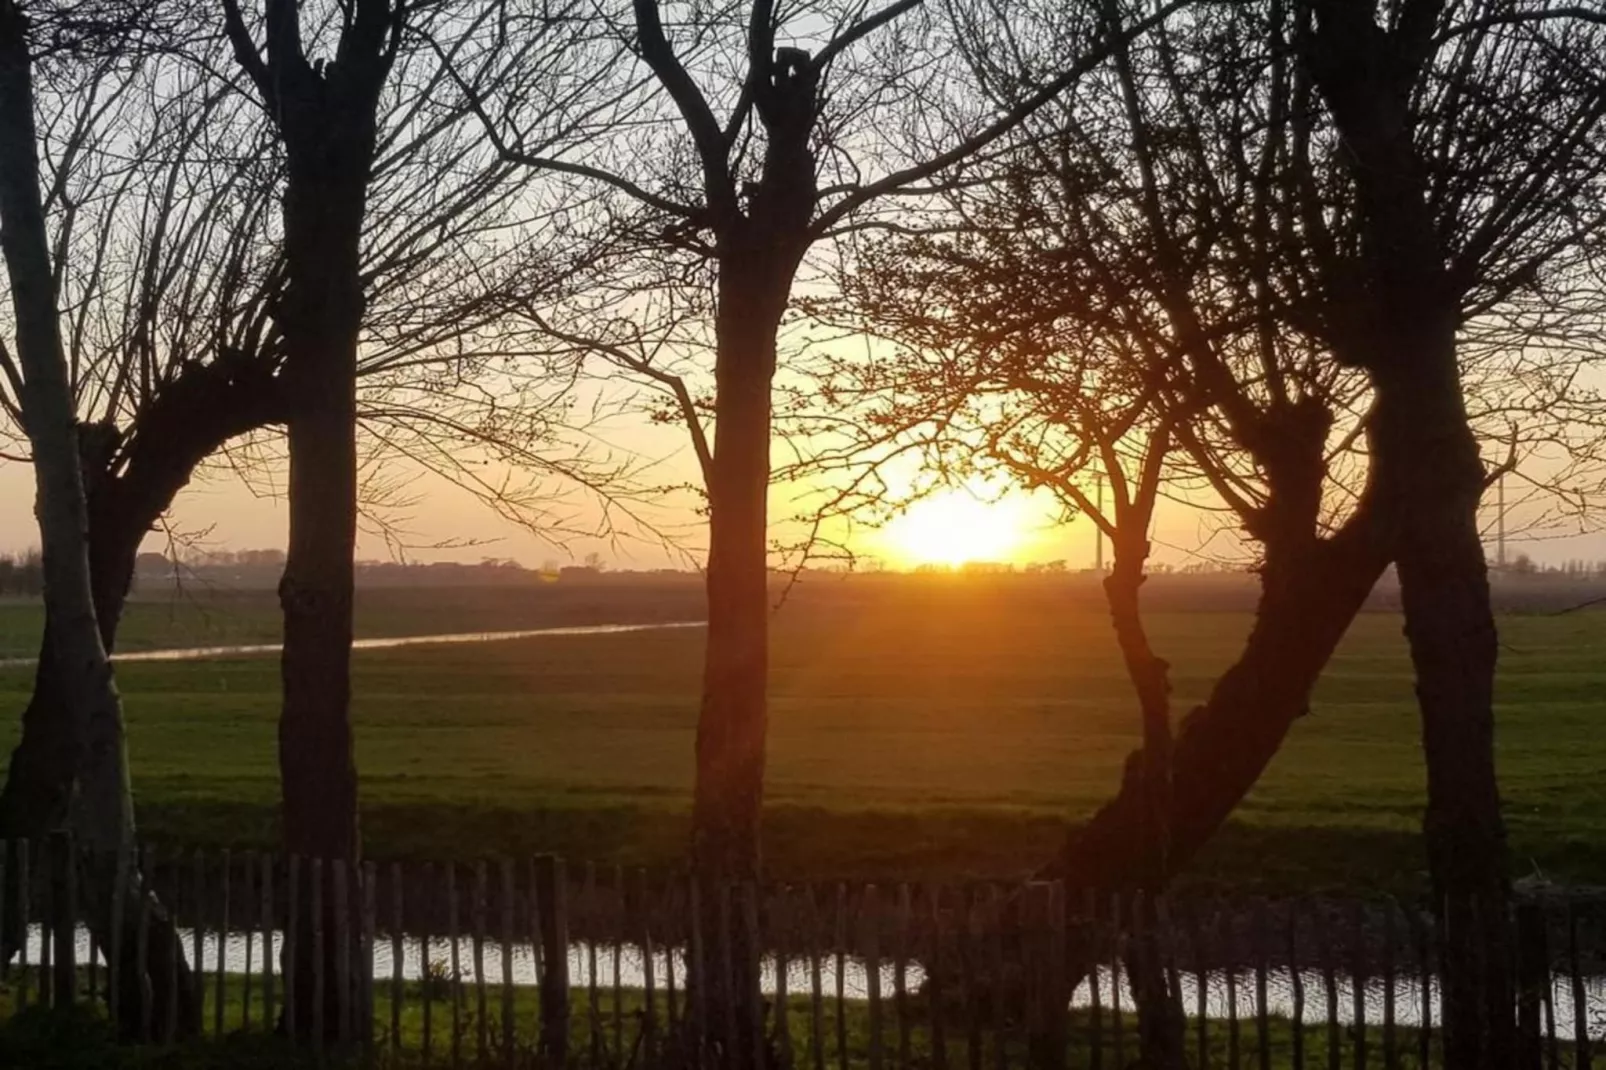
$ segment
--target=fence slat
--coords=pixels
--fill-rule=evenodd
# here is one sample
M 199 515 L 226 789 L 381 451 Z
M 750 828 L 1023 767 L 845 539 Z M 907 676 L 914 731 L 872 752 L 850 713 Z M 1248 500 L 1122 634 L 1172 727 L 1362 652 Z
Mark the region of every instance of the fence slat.
M 178 934 L 177 903 L 178 889 L 182 881 L 182 859 L 178 851 L 173 851 L 167 863 L 167 869 L 171 874 L 171 898 L 167 905 L 168 928 L 171 935 L 170 942 L 164 951 L 163 959 L 165 963 L 164 979 L 168 996 L 165 1002 L 162 1031 L 162 1044 L 169 1045 L 175 1044 L 178 1033 L 178 968 L 183 952 L 181 939 Z M 151 894 L 155 894 L 157 883 L 153 872 Z
M 1121 988 L 1125 962 L 1126 942 L 1124 931 L 1123 901 L 1119 892 L 1110 896 L 1111 956 L 1111 1006 L 1112 1040 L 1115 1065 L 1124 1068 L 1127 1064 L 1125 1050 L 1125 1028 Z
M 1359 900 L 1352 902 L 1350 934 L 1353 942 L 1351 955 L 1352 967 L 1352 1000 L 1355 1020 L 1352 1025 L 1353 1043 L 1353 1065 L 1356 1070 L 1365 1070 L 1367 1058 L 1367 1031 L 1365 994 L 1367 977 L 1366 950 L 1365 905 Z
M 1341 1031 L 1339 1020 L 1339 995 L 1334 964 L 1328 913 L 1323 904 L 1318 904 L 1313 913 L 1313 919 L 1319 960 L 1321 964 L 1326 1005 L 1328 1070 L 1341 1070 L 1342 1064 Z
M 51 900 L 54 912 L 52 919 L 52 933 L 54 940 L 54 976 L 52 1002 L 55 1007 L 70 1007 L 75 1003 L 77 986 L 76 931 L 78 911 L 76 881 L 76 850 L 70 833 L 58 832 L 52 835 L 52 881 Z
M 600 930 L 595 863 L 586 862 L 580 912 L 590 933 L 587 943 L 587 1016 L 590 1060 L 593 1067 L 600 1064 L 603 1033 L 599 996 L 598 947 Z
M 1548 969 L 1543 914 L 1540 905 L 1528 899 L 1514 903 L 1514 927 L 1517 951 L 1516 961 L 1517 975 L 1516 981 L 1519 1053 L 1517 1066 L 1522 1070 L 1541 1070 L 1543 1063 L 1543 1047 L 1541 993 L 1548 980 Z
M 230 850 L 226 848 L 220 852 L 219 889 L 219 921 L 216 940 L 216 973 L 214 991 L 213 1027 L 215 1036 L 222 1037 L 225 1027 L 225 984 L 226 964 L 225 955 L 230 922 L 230 891 L 232 862 Z
M 1290 899 L 1287 906 L 1286 947 L 1291 999 L 1291 1060 L 1292 1070 L 1304 1070 L 1305 1064 L 1304 1039 L 1305 988 L 1300 959 L 1299 928 L 1302 900 Z
M 1186 1014 L 1181 985 L 1178 948 L 1179 944 L 1178 925 L 1174 923 L 1169 900 L 1163 895 L 1157 894 L 1154 899 L 1154 909 L 1156 929 L 1155 936 L 1157 953 L 1163 970 L 1171 1003 L 1168 1007 L 1167 1014 L 1175 1013 L 1183 1018 L 1176 1026 L 1173 1038 L 1178 1047 L 1176 1055 L 1179 1059 L 1184 1058 L 1186 1049 Z
M 738 946 L 745 957 L 742 973 L 745 981 L 740 990 L 739 997 L 744 1004 L 742 1017 L 747 1028 L 746 1042 L 750 1050 L 750 1062 L 746 1065 L 759 1066 L 764 1065 L 763 1008 L 759 972 L 762 950 L 758 912 L 758 890 L 754 882 L 748 881 L 742 884 L 740 891 L 740 921 L 742 938 Z
M 0 839 L 0 924 L 6 917 L 6 905 L 16 896 L 8 891 L 8 878 L 14 876 L 14 867 L 9 864 L 14 848 L 13 842 L 5 839 Z M 6 984 L 9 979 L 10 964 L 9 957 L 0 956 L 0 985 Z M 110 1002 L 110 993 L 108 993 L 108 1005 L 113 1006 Z M 26 932 L 25 926 L 22 931 Z
M 823 1017 L 823 984 L 820 946 L 822 933 L 817 898 L 814 890 L 811 886 L 806 889 L 806 904 L 808 931 L 807 941 L 810 973 L 810 1049 L 814 1070 L 825 1070 L 825 1056 Z
M 1431 915 L 1424 912 L 1418 907 L 1407 915 L 1417 946 L 1417 958 L 1419 979 L 1418 1065 L 1425 1068 L 1431 1065 L 1433 1029 L 1433 993 L 1434 965 L 1432 952 Z
M 850 1059 L 847 1040 L 845 986 L 847 942 L 847 894 L 845 885 L 839 882 L 835 887 L 833 941 L 835 977 L 834 1030 L 839 1070 L 848 1070 Z
M 792 896 L 790 887 L 782 887 L 771 901 L 770 928 L 775 957 L 776 993 L 774 1002 L 775 1012 L 772 1043 L 776 1051 L 778 1063 L 783 1069 L 792 1066 L 792 1051 L 789 1010 L 790 926 L 792 918 Z
M 1271 1047 L 1270 1042 L 1268 964 L 1270 932 L 1267 902 L 1258 896 L 1253 906 L 1255 982 L 1255 1008 L 1258 1060 L 1260 1070 L 1271 1070 Z
M 1050 1070 L 1063 1066 L 1065 1051 L 1064 1023 L 1066 1011 L 1063 1005 L 1064 909 L 1060 885 L 1049 882 L 1032 882 L 1023 890 L 1023 908 L 1027 913 L 1027 938 L 1032 948 L 1027 961 L 1027 1061 L 1030 1066 Z
M 965 1050 L 969 1070 L 982 1070 L 983 1046 L 981 1005 L 978 996 L 978 973 L 976 963 L 976 903 L 972 893 L 962 888 L 957 890 L 959 899 L 955 930 L 955 937 L 960 968 L 960 1000 L 965 1028 Z
M 505 1064 L 512 1065 L 515 1059 L 515 1022 L 514 949 L 516 936 L 515 921 L 515 878 L 511 859 L 504 858 L 499 861 L 501 922 L 501 1006 L 502 1058 Z
M 312 972 L 313 989 L 311 1002 L 313 1047 L 316 1057 L 321 1060 L 326 1032 L 325 1009 L 326 998 L 324 884 L 322 859 L 314 858 L 310 860 L 310 904 Z
M 1053 881 L 1049 887 L 1049 979 L 1048 992 L 1050 1000 L 1048 1025 L 1050 1046 L 1048 1070 L 1061 1070 L 1065 1065 L 1069 1023 L 1069 993 L 1067 989 L 1066 962 L 1067 946 L 1065 892 L 1063 881 Z
M 391 939 L 390 1024 L 389 1048 L 392 1065 L 400 1064 L 402 1040 L 402 1011 L 405 989 L 406 952 L 405 925 L 405 895 L 401 865 L 392 861 L 390 868 L 391 890 Z M 421 944 L 420 965 L 427 965 L 427 953 Z M 421 984 L 428 985 L 427 970 L 421 969 Z
M 263 930 L 262 980 L 264 1025 L 268 1028 L 273 1028 L 276 1009 L 274 962 L 274 947 L 275 917 L 273 891 L 274 881 L 274 858 L 265 854 L 259 858 L 260 874 L 260 917 Z
M 1383 942 L 1380 950 L 1384 999 L 1382 1033 L 1383 1058 L 1385 1070 L 1398 1070 L 1397 1032 L 1396 1025 L 1396 982 L 1394 962 L 1394 951 L 1396 936 L 1395 913 L 1395 903 L 1392 897 L 1384 900 Z
M 197 1033 L 204 1031 L 205 1017 L 204 1010 L 206 987 L 204 952 L 205 921 L 207 914 L 205 896 L 205 854 L 198 848 L 191 859 L 192 877 L 192 961 L 194 968 L 196 994 L 195 1005 L 195 1020 L 190 1023 Z M 113 943 L 120 946 L 119 921 L 122 911 L 114 913 Z M 119 860 L 120 881 L 126 879 L 126 869 Z M 116 894 L 120 903 L 124 894 L 124 884 Z M 114 955 L 108 962 L 114 962 L 118 948 L 114 947 Z M 118 971 L 114 966 L 111 972 L 115 975 Z M 116 1018 L 115 1007 L 111 1017 Z
M 429 1066 L 433 1056 L 434 1041 L 433 1018 L 434 990 L 444 976 L 435 969 L 432 953 L 432 925 L 440 891 L 432 862 L 423 865 L 423 908 L 420 912 L 419 926 L 422 1018 L 421 1029 L 421 1058 L 424 1066 Z
M 901 1070 L 910 1070 L 912 1055 L 910 1004 L 908 996 L 908 972 L 912 910 L 911 892 L 907 883 L 899 883 L 897 896 L 895 930 L 894 1001 L 898 1027 L 898 1064 Z
M 298 1036 L 297 1023 L 297 995 L 300 949 L 299 940 L 301 881 L 301 859 L 292 853 L 287 862 L 287 903 L 285 944 L 287 951 L 283 972 L 285 1004 L 285 1020 L 288 1034 L 292 1037 Z
M 642 957 L 645 1011 L 640 1035 L 641 1051 L 641 1061 L 650 1067 L 656 1063 L 656 980 L 653 961 L 653 938 L 651 920 L 652 895 L 646 872 L 638 869 L 637 882 L 639 893 L 639 911 L 640 921 L 639 934 Z
M 463 1007 L 463 995 L 460 920 L 456 862 L 447 862 L 445 869 L 445 879 L 447 914 L 447 936 L 449 943 L 449 962 L 450 974 L 448 988 L 450 1003 L 450 1032 L 448 1049 L 453 1070 L 459 1070 L 462 1061 Z
M 471 906 L 472 946 L 475 994 L 476 1028 L 476 1064 L 483 1068 L 487 1062 L 489 1041 L 488 1026 L 488 1000 L 485 973 L 485 944 L 486 940 L 488 879 L 486 863 L 482 860 L 476 862 Z
M 1574 1070 L 1590 1070 L 1592 1059 L 1587 1016 L 1587 995 L 1580 963 L 1578 932 L 1579 923 L 1575 902 L 1569 898 L 1567 905 L 1566 920 L 1568 931 L 1568 969 L 1573 1007 L 1574 1043 Z
M 20 942 L 18 958 L 20 969 L 17 986 L 17 1011 L 25 1010 L 29 1002 L 30 972 L 29 942 L 25 935 L 29 932 L 32 892 L 32 876 L 30 870 L 30 843 L 25 839 L 16 840 L 17 873 L 16 894 L 18 904 L 19 930 L 24 935 Z
M 868 1056 L 870 1070 L 884 1070 L 883 1014 L 881 983 L 880 932 L 882 921 L 879 891 L 873 883 L 863 889 L 860 906 L 861 946 L 865 967 L 869 1035 Z
M 528 893 L 528 931 L 530 935 L 534 975 L 538 994 L 544 973 L 542 943 L 542 904 L 539 889 L 540 881 L 537 858 L 533 855 L 527 859 L 524 867 L 527 871 Z M 536 1002 L 536 1012 L 535 1035 L 539 1049 L 541 1018 L 539 997 Z
M 1545 982 L 1543 990 L 1543 1004 L 1545 1019 L 1546 1047 L 1546 1058 L 1548 1070 L 1560 1070 L 1560 1046 L 1559 1030 L 1555 1005 L 1555 983 L 1551 963 L 1551 956 L 1547 953 L 1545 965 Z M 1551 910 L 1547 909 L 1542 913 L 1541 923 L 1544 929 L 1547 952 L 1551 945 Z
M 536 860 L 537 891 L 541 908 L 541 933 L 542 955 L 541 991 L 542 1024 L 540 1044 L 546 1065 L 560 1069 L 567 1063 L 569 1035 L 569 1008 L 567 882 L 563 861 L 550 856 L 542 856 Z
M 703 931 L 703 892 L 697 879 L 694 875 L 688 882 L 688 919 L 690 927 L 690 950 L 689 983 L 691 990 L 693 1028 L 694 1062 L 699 1068 L 706 1064 L 708 1041 L 708 980 L 711 974 L 711 964 L 707 961 L 706 946 Z
M 987 943 L 986 969 L 989 975 L 992 998 L 990 1002 L 991 1021 L 994 1043 L 994 1063 L 996 1070 L 1007 1070 L 1009 1063 L 1009 1043 L 1007 989 L 1004 952 L 1005 902 L 997 885 L 989 884 L 986 919 Z
M 53 902 L 53 863 L 50 839 L 46 837 L 37 841 L 35 864 L 39 872 L 36 876 L 38 886 L 35 890 L 38 896 L 37 913 L 40 935 L 38 968 L 36 972 L 37 996 L 41 1007 L 51 1007 L 54 995 L 54 967 L 53 956 L 55 908 Z
M 1196 1064 L 1199 1070 L 1208 1070 L 1210 1065 L 1208 1000 L 1209 992 L 1209 968 L 1208 953 L 1198 904 L 1192 904 L 1187 912 L 1187 922 L 1195 970 Z
M 255 926 L 249 916 L 250 905 L 253 901 L 252 893 L 255 868 L 253 856 L 248 852 L 242 854 L 240 859 L 244 880 L 244 896 L 242 900 L 246 910 L 246 916 L 243 920 L 244 938 L 244 968 L 241 1027 L 246 1030 L 250 1028 L 254 962 L 254 944 Z
M 365 861 L 361 867 L 362 909 L 360 947 L 358 970 L 359 989 L 357 1035 L 366 1059 L 371 1063 L 374 1050 L 374 1028 L 375 1006 L 374 990 L 375 958 L 375 939 L 377 923 L 377 866 L 371 861 Z
M 611 962 L 611 994 L 610 1015 L 613 1051 L 615 1064 L 623 1067 L 625 1059 L 625 1037 L 623 1023 L 622 959 L 624 939 L 625 890 L 622 866 L 615 865 L 612 872 L 611 889 L 619 904 L 619 910 L 608 930 L 612 937 Z
M 931 1064 L 937 1070 L 945 1070 L 947 1063 L 947 1049 L 945 1025 L 946 1009 L 943 1003 L 944 958 L 945 930 L 940 886 L 934 884 L 929 887 L 927 895 L 931 924 L 930 966 L 927 976 L 927 987 L 929 996 L 930 1022 Z
M 680 897 L 679 885 L 671 878 L 665 885 L 663 895 L 667 907 L 665 921 L 665 952 L 666 966 L 665 973 L 667 1016 L 669 1035 L 677 1041 L 681 1035 L 679 997 L 677 990 L 677 949 L 681 945 L 685 930 L 675 919 L 682 917 L 678 910 Z
M 100 941 L 100 926 L 87 926 L 86 998 L 91 1006 L 99 1006 L 102 995 L 99 957 L 103 950 Z M 0 840 L 0 918 L 4 918 L 3 899 L 5 842 Z M 178 871 L 178 861 L 175 857 L 174 868 L 174 905 L 175 925 L 181 875 Z M 0 967 L 0 980 L 3 980 L 3 967 Z
M 352 937 L 350 924 L 352 871 L 348 859 L 334 857 L 330 862 L 332 888 L 333 938 L 335 942 L 335 976 L 336 1036 L 342 1050 L 354 1039 L 352 1027 L 355 1014 L 351 955 Z
M 140 1016 L 139 1035 L 142 1042 L 149 1043 L 155 1039 L 152 1001 L 154 993 L 150 970 L 149 954 L 151 910 L 151 876 L 154 871 L 154 849 L 148 846 L 143 849 L 138 875 L 138 917 L 136 939 L 136 971 L 140 987 L 139 1012 Z

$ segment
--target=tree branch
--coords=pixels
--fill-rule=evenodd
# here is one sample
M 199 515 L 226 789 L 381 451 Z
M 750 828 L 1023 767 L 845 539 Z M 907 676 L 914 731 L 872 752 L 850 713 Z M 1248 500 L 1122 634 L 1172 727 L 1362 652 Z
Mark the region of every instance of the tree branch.
M 840 54 L 855 43 L 909 11 L 924 4 L 924 0 L 896 0 L 896 2 L 849 27 L 830 41 L 811 62 L 811 66 L 816 74 L 823 74 L 827 66 Z
M 1168 0 L 1163 7 L 1125 32 L 1096 46 L 1065 71 L 990 124 L 960 143 L 920 164 L 887 175 L 848 194 L 817 217 L 810 230 L 810 239 L 817 239 L 832 229 L 847 215 L 879 197 L 928 178 L 969 157 L 1010 132 L 1106 60 L 1117 47 L 1135 39 L 1162 23 L 1190 0 Z
M 705 98 L 675 54 L 663 31 L 657 0 L 634 0 L 637 36 L 642 57 L 676 105 L 696 147 L 704 174 L 705 194 L 718 222 L 722 224 L 736 217 L 739 211 L 737 196 L 728 167 L 728 146 L 724 135 Z

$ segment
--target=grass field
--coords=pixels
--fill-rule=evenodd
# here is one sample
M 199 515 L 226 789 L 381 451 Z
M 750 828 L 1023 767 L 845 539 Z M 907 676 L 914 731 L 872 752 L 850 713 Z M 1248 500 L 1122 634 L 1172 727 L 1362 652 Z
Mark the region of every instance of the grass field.
M 8 992 L 0 987 L 0 1065 L 45 1070 L 232 1070 L 291 1067 L 356 1068 L 377 1065 L 357 1054 L 335 1053 L 318 1057 L 265 1032 L 259 1005 L 252 1026 L 241 1026 L 243 988 L 238 977 L 231 977 L 223 993 L 225 1032 L 168 1047 L 117 1045 L 103 1016 L 84 1007 L 70 1013 L 31 1009 L 9 1019 Z M 485 1057 L 481 1058 L 476 992 L 444 981 L 432 985 L 430 1055 L 424 1056 L 424 993 L 418 983 L 409 983 L 403 995 L 398 1045 L 393 1049 L 388 984 L 375 991 L 374 1035 L 381 1066 L 504 1067 L 501 990 L 493 985 L 487 995 Z M 892 999 L 888 999 L 880 1023 L 881 1060 L 871 1061 L 873 1026 L 864 1000 L 823 1001 L 817 1062 L 809 999 L 795 996 L 787 1000 L 787 1026 L 792 1066 L 826 1065 L 860 1070 L 899 1063 L 903 1036 Z M 571 991 L 569 1066 L 598 1070 L 624 1070 L 644 1064 L 639 1044 L 647 1007 L 642 991 L 623 989 L 617 1005 L 605 990 L 593 1004 L 583 987 Z M 1235 1044 L 1224 1021 L 1210 1020 L 1206 1033 L 1210 1066 L 1268 1066 L 1280 1070 L 1328 1064 L 1332 1036 L 1324 1025 L 1304 1025 L 1297 1049 L 1293 1024 L 1287 1019 L 1267 1017 L 1264 1034 L 1255 1020 L 1237 1022 Z M 909 1065 L 918 1067 L 984 1065 L 997 1070 L 998 1035 L 988 1005 L 977 1006 L 975 1024 L 983 1063 L 969 1062 L 969 1011 L 954 1007 L 945 1019 L 940 1063 L 924 999 L 910 1000 Z M 1066 1023 L 1066 1070 L 1125 1065 L 1137 1049 L 1137 1021 L 1129 1005 L 1118 1035 L 1107 1007 L 1096 1023 L 1085 1009 L 1071 1012 Z M 514 989 L 512 1065 L 536 1067 L 540 999 L 532 988 Z M 1388 1064 L 1403 1070 L 1422 1070 L 1416 1030 L 1402 1027 L 1393 1032 Z M 1007 1067 L 1028 1067 L 1024 1022 L 1008 1022 L 1003 1041 Z M 1363 1065 L 1355 1055 L 1359 1033 L 1347 1027 L 1337 1033 L 1337 1066 Z M 1365 1042 L 1375 1066 L 1384 1063 L 1382 1032 L 1374 1021 Z M 661 991 L 653 1004 L 657 1037 L 672 1036 Z M 203 1019 L 210 1034 L 216 993 L 208 984 Z M 1197 1050 L 1197 1019 L 1190 1019 L 1185 1033 L 1189 1052 Z M 771 1017 L 765 1037 L 774 1047 L 782 1034 Z M 1434 1043 L 1429 1066 L 1439 1066 L 1441 1054 Z M 458 1001 L 457 1028 L 452 1028 L 452 1002 Z
M 1093 587 L 1071 579 L 1062 584 L 940 579 L 805 583 L 774 616 L 766 853 L 777 877 L 1020 875 L 1048 856 L 1068 821 L 1087 815 L 1113 788 L 1122 759 L 1136 741 L 1136 712 Z M 684 846 L 703 633 L 685 630 L 366 651 L 357 655 L 354 704 L 367 846 L 377 858 L 494 854 L 544 849 L 606 861 L 670 865 Z M 1361 615 L 1284 751 L 1198 869 L 1199 878 L 1274 889 L 1319 886 L 1415 887 L 1424 865 L 1417 837 L 1424 790 L 1409 667 L 1397 616 L 1377 611 Z M 1517 867 L 1564 879 L 1606 883 L 1606 613 L 1504 616 L 1498 698 L 1500 765 Z M 168 842 L 270 845 L 275 839 L 277 660 L 258 657 L 199 662 L 127 664 L 120 669 L 142 829 Z M 563 585 L 532 591 L 374 591 L 361 596 L 360 633 L 413 634 L 611 620 L 689 619 L 699 615 L 694 586 L 558 592 Z M 1179 716 L 1233 658 L 1251 619 L 1238 598 L 1178 600 L 1159 593 L 1151 623 L 1156 648 L 1171 661 Z M 278 627 L 268 594 L 135 604 L 126 623 L 122 648 L 274 639 Z M 36 607 L 0 604 L 0 656 L 28 655 L 38 640 Z M 27 667 L 0 668 L 0 744 L 9 747 L 32 681 Z

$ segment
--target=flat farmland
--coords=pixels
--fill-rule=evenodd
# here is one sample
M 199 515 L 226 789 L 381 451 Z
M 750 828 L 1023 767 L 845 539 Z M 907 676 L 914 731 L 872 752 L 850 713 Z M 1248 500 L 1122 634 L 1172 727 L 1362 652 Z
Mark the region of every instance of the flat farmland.
M 765 851 L 771 871 L 782 878 L 1016 876 L 1047 858 L 1068 824 L 1085 817 L 1114 789 L 1124 757 L 1137 742 L 1137 714 L 1093 582 L 1076 576 L 1050 580 L 926 577 L 804 581 L 774 613 Z M 609 863 L 673 865 L 686 839 L 703 633 L 697 628 L 372 649 L 356 654 L 354 708 L 366 843 L 374 857 L 462 857 L 550 850 Z M 1364 612 L 1271 769 L 1200 864 L 1193 880 L 1272 890 L 1346 885 L 1411 890 L 1425 867 L 1417 835 L 1425 792 L 1409 664 L 1395 613 Z M 1500 766 L 1518 873 L 1606 884 L 1606 613 L 1504 614 L 1498 699 Z M 270 846 L 275 838 L 277 662 L 271 655 L 125 664 L 120 668 L 142 831 L 153 840 L 190 845 Z M 362 592 L 358 632 L 369 637 L 698 619 L 702 607 L 695 583 L 581 586 Z M 1253 619 L 1246 590 L 1184 591 L 1155 582 L 1150 623 L 1154 645 L 1171 663 L 1177 717 L 1198 701 L 1236 653 Z M 131 605 L 121 649 L 275 641 L 278 627 L 271 593 L 209 593 Z M 0 745 L 10 748 L 32 683 L 30 667 L 0 667 Z M 0 604 L 0 657 L 27 657 L 37 644 L 38 608 Z

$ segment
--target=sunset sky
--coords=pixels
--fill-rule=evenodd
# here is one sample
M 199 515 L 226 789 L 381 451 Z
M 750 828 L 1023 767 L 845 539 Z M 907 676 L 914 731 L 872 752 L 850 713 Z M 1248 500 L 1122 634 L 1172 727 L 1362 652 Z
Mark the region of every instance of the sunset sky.
M 512 558 L 531 568 L 547 561 L 567 562 L 597 551 L 612 568 L 689 567 L 700 561 L 701 523 L 689 495 L 641 504 L 641 514 L 678 546 L 674 549 L 621 519 L 621 535 L 611 540 L 576 536 L 547 540 L 498 516 L 466 492 L 426 473 L 391 471 L 412 501 L 390 512 L 391 519 L 404 534 L 407 559 L 477 561 L 485 557 Z M 1058 524 L 1059 511 L 1050 496 L 989 488 L 978 495 L 961 490 L 940 492 L 881 527 L 859 524 L 833 532 L 858 554 L 894 569 L 978 560 L 1025 563 L 1063 559 L 1073 569 L 1092 565 L 1094 532 L 1086 520 Z M 283 498 L 250 490 L 234 476 L 214 469 L 182 491 L 171 519 L 172 528 L 207 549 L 282 547 L 287 516 Z M 1179 566 L 1198 559 L 1229 560 L 1239 554 L 1230 535 L 1219 531 L 1220 519 L 1175 504 L 1161 505 L 1153 537 L 1156 561 Z M 13 505 L 0 513 L 0 550 L 15 552 L 37 545 L 31 469 L 22 464 L 0 460 L 0 499 Z M 1538 561 L 1606 559 L 1606 534 L 1573 534 L 1563 531 L 1545 539 L 1511 539 L 1510 553 L 1526 552 Z M 784 520 L 797 512 L 810 487 L 778 486 L 772 494 L 773 537 L 786 542 L 798 538 L 798 529 Z M 593 503 L 571 495 L 558 506 L 574 528 L 595 527 L 601 513 Z M 385 559 L 398 555 L 375 530 L 360 534 L 359 557 Z M 691 479 L 678 456 L 669 456 L 658 479 Z M 145 549 L 164 550 L 167 536 L 156 531 Z

